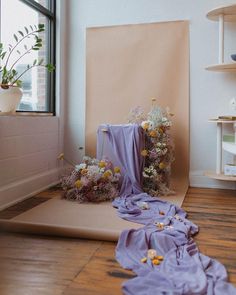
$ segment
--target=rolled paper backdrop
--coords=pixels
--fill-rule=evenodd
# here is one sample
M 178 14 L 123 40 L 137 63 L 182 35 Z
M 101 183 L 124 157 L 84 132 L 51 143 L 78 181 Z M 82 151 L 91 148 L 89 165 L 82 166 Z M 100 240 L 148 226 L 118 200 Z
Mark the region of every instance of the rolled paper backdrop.
M 139 105 L 148 111 L 153 102 L 150 98 L 156 97 L 156 103 L 164 107 L 169 106 L 172 113 L 174 113 L 172 132 L 174 138 L 176 159 L 172 170 L 173 178 L 176 183 L 182 182 L 181 187 L 188 187 L 189 160 L 189 21 L 176 21 L 172 22 L 166 22 L 143 24 L 88 28 L 86 36 L 86 120 L 85 127 L 86 155 L 96 156 L 96 132 L 99 125 L 104 123 L 113 124 L 126 124 L 129 110 Z

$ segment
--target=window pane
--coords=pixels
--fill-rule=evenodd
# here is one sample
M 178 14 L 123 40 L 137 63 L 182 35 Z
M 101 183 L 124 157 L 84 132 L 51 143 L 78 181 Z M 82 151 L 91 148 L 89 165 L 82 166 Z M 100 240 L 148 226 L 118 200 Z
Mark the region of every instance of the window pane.
M 47 0 L 35 0 L 35 2 L 39 2 L 38 3 L 46 8 L 49 8 L 49 1 Z
M 45 24 L 45 31 L 38 34 L 39 38 L 43 39 L 43 47 L 38 51 L 30 50 L 30 52 L 19 59 L 20 56 L 26 52 L 26 44 L 28 50 L 31 48 L 35 41 L 34 37 L 24 39 L 18 47 L 13 51 L 9 60 L 9 64 L 8 68 L 11 67 L 18 58 L 19 60 L 15 66 L 16 71 L 20 74 L 26 70 L 28 65 L 32 65 L 33 61 L 36 60 L 44 59 L 44 64 L 47 63 L 48 41 L 48 21 L 46 17 L 18 0 L 2 0 L 1 19 L 1 41 L 7 49 L 9 43 L 13 46 L 17 43 L 13 36 L 16 32 L 17 37 L 21 40 L 22 36 L 17 32 L 20 30 L 26 35 L 27 33 L 25 28 L 26 26 L 31 33 L 30 25 L 32 26 L 40 24 Z M 48 111 L 47 94 L 47 76 L 48 74 L 44 67 L 39 67 L 37 66 L 26 72 L 21 78 L 22 81 L 23 95 L 21 102 L 19 106 L 19 110 L 32 111 Z M 16 51 L 20 51 L 21 55 Z

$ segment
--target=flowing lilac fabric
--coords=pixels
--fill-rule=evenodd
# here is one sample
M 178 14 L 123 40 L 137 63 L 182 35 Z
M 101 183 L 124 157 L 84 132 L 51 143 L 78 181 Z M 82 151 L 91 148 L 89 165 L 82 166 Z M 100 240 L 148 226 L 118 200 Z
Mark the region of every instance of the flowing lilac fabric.
M 120 196 L 114 200 L 113 205 L 117 208 L 119 216 L 127 220 L 139 223 L 144 224 L 144 227 L 137 230 L 132 229 L 123 231 L 120 236 L 116 250 L 116 257 L 119 262 L 124 268 L 129 269 L 136 273 L 136 277 L 124 283 L 122 287 L 124 295 L 155 295 L 159 294 L 172 295 L 231 295 L 236 294 L 236 288 L 231 284 L 227 282 L 227 274 L 224 266 L 215 260 L 201 254 L 192 238 L 192 236 L 198 232 L 198 227 L 186 218 L 186 213 L 180 208 L 173 204 L 152 197 L 142 191 L 142 184 L 141 174 L 143 163 L 140 153 L 144 144 L 142 129 L 137 124 L 117 125 L 106 125 L 99 126 L 98 132 L 97 157 L 100 159 L 105 156 L 120 167 L 124 176 L 121 188 Z M 142 263 L 141 259 L 146 256 L 149 249 L 155 249 L 159 255 L 164 256 L 164 261 L 158 266 L 154 265 L 149 261 Z M 144 202 L 148 204 L 149 210 L 144 210 L 139 206 L 140 202 Z M 161 222 L 164 226 L 160 228 L 156 225 Z M 103 130 L 107 130 L 105 136 Z

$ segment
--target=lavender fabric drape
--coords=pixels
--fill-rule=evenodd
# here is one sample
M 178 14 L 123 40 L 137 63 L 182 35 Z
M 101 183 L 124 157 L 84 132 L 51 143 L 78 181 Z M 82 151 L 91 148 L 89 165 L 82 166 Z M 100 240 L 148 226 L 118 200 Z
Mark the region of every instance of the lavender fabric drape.
M 143 228 L 136 230 L 132 229 L 123 231 L 120 236 L 116 250 L 116 258 L 123 267 L 131 270 L 137 274 L 137 276 L 123 284 L 123 294 L 128 295 L 152 295 L 156 294 L 175 295 L 189 295 L 193 294 L 204 295 L 236 295 L 236 290 L 234 286 L 227 282 L 227 274 L 224 266 L 215 260 L 201 254 L 192 238 L 193 235 L 198 232 L 198 227 L 186 218 L 186 213 L 180 208 L 173 204 L 152 197 L 142 191 L 142 180 L 141 173 L 143 165 L 143 160 L 140 154 L 144 144 L 142 129 L 137 124 L 117 125 L 106 125 L 99 126 L 98 133 L 97 157 L 101 159 L 104 156 L 108 157 L 111 161 L 120 166 L 123 174 L 123 179 L 121 189 L 120 196 L 114 200 L 113 204 L 117 209 L 119 216 L 127 220 L 139 223 L 144 224 Z M 141 259 L 146 256 L 149 249 L 155 249 L 159 255 L 164 256 L 164 261 L 158 266 L 154 265 L 149 261 L 142 263 Z M 149 208 L 142 208 L 143 203 Z M 106 134 L 105 136 L 103 130 L 106 129 Z M 156 225 L 162 224 L 161 228 Z

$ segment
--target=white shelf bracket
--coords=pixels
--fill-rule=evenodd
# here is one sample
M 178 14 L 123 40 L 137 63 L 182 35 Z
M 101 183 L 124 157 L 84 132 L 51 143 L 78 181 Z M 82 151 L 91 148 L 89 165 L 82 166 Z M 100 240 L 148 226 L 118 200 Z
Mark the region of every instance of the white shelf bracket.
M 222 123 L 217 123 L 217 142 L 216 159 L 216 173 L 219 174 L 222 172 Z
M 236 143 L 236 123 L 233 124 L 234 129 L 235 141 L 235 145 Z
M 219 64 L 225 63 L 224 62 L 224 16 L 225 15 L 221 14 L 219 16 L 219 56 L 218 60 Z

